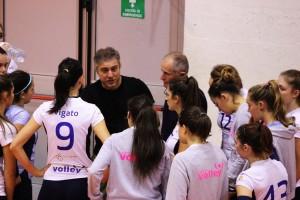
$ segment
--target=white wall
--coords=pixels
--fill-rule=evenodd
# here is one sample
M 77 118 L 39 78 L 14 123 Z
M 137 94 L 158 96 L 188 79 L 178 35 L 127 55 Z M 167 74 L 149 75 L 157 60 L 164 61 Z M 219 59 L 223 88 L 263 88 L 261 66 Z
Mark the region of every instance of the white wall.
M 239 71 L 243 81 L 244 85 L 248 88 L 257 83 L 265 82 L 270 79 L 276 79 L 279 73 L 284 70 L 290 68 L 295 68 L 300 69 L 300 1 L 294 0 L 288 0 L 284 1 L 278 0 L 251 0 L 246 1 L 236 0 L 216 0 L 212 1 L 200 0 L 187 0 L 185 7 L 184 50 L 189 59 L 191 67 L 190 74 L 196 77 L 200 86 L 205 92 L 208 99 L 209 114 L 212 118 L 214 127 L 212 140 L 220 142 L 220 135 L 216 123 L 216 116 L 217 110 L 211 102 L 207 93 L 208 87 L 208 80 L 210 72 L 213 66 L 217 64 L 225 63 L 234 65 Z
M 30 0 L 24 1 L 10 0 L 5 2 L 5 21 L 6 25 L 5 30 L 6 36 L 6 40 L 16 47 L 24 50 L 26 55 L 25 62 L 19 66 L 20 68 L 33 74 L 35 85 L 35 92 L 41 94 L 53 94 L 53 81 L 57 71 L 58 63 L 67 56 L 76 58 L 78 49 L 78 0 L 60 0 L 44 1 Z M 37 145 L 35 149 L 35 166 L 42 167 L 46 164 L 47 150 L 46 136 L 42 127 L 39 130 Z M 37 195 L 40 189 L 42 178 L 34 178 L 33 179 L 33 199 L 37 199 Z M 35 110 L 42 102 L 34 99 L 26 108 L 31 112 Z
M 46 1 L 28 0 L 24 1 L 14 0 L 5 1 L 5 28 L 6 40 L 14 46 L 23 49 L 26 55 L 25 61 L 21 66 L 22 69 L 30 72 L 34 76 L 36 92 L 42 94 L 53 94 L 53 81 L 57 71 L 57 67 L 60 61 L 66 57 L 72 57 L 77 58 L 78 46 L 78 0 L 58 0 Z

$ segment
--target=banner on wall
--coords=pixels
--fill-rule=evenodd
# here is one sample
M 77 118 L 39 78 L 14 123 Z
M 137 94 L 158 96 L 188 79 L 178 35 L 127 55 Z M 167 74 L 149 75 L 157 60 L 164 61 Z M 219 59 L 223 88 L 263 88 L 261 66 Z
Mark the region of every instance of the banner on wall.
M 121 3 L 121 16 L 123 17 L 138 18 L 143 19 L 145 15 L 145 0 L 122 0 Z

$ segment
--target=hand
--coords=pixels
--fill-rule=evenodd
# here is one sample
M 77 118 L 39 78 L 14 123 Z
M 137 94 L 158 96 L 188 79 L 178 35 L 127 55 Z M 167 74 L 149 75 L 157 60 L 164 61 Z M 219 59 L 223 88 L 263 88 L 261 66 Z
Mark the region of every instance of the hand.
M 33 176 L 38 177 L 43 177 L 48 168 L 52 165 L 49 164 L 47 165 L 41 169 L 36 168 L 36 171 L 33 173 L 32 174 Z

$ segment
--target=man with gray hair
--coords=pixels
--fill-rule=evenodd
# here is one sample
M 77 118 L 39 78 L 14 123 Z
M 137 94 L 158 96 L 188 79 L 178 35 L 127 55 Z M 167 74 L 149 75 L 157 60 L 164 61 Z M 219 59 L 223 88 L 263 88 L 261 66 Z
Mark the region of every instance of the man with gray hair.
M 121 75 L 121 65 L 120 56 L 119 52 L 115 49 L 111 47 L 107 47 L 98 50 L 95 55 L 94 59 L 96 67 L 96 72 L 99 78 L 96 82 L 89 85 L 82 91 L 81 95 L 82 99 L 88 102 L 96 105 L 101 111 L 105 119 L 106 124 L 110 134 L 117 133 L 122 131 L 128 128 L 127 113 L 127 101 L 131 98 L 135 96 L 141 95 L 145 95 L 154 101 L 151 93 L 148 87 L 142 80 L 132 77 L 125 76 Z M 102 145 L 101 141 L 96 137 L 96 144 L 94 150 L 94 154 L 97 154 Z
M 160 78 L 163 82 L 164 87 L 167 88 L 170 81 L 176 79 L 180 79 L 184 80 L 188 78 L 189 64 L 187 57 L 182 53 L 180 52 L 171 52 L 164 56 L 161 63 L 161 68 L 162 74 Z M 178 116 L 176 112 L 174 111 L 170 111 L 166 102 L 167 101 L 165 101 L 163 109 L 162 124 L 161 133 L 164 140 L 166 141 L 172 132 L 178 120 Z M 199 87 L 199 94 L 202 98 L 202 104 L 200 108 L 203 112 L 207 112 L 207 101 L 205 96 L 202 90 Z

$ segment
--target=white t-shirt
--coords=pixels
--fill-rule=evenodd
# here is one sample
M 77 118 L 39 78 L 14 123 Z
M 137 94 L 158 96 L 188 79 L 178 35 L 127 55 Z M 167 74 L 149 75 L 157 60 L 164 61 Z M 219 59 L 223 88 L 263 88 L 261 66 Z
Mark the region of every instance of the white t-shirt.
M 166 142 L 166 144 L 168 147 L 168 148 L 172 150 L 173 153 L 175 146 L 179 139 L 179 124 L 177 124 L 173 130 L 171 134 L 168 138 Z
M 65 105 L 59 110 L 57 114 L 49 114 L 48 112 L 53 105 L 53 101 L 46 102 L 40 105 L 33 114 L 33 117 L 36 122 L 41 125 L 43 124 L 45 127 L 48 140 L 48 155 L 47 164 L 51 164 L 51 166 L 46 172 L 44 176 L 44 180 L 64 180 L 87 177 L 87 168 L 92 164 L 86 153 L 86 137 L 88 133 L 88 129 L 91 124 L 92 128 L 105 119 L 99 109 L 93 104 L 88 103 L 84 101 L 79 97 L 77 98 L 69 98 Z
M 300 107 L 296 109 L 291 111 L 287 114 L 287 117 L 294 117 L 295 119 L 295 123 L 297 130 L 295 134 L 295 138 L 296 138 L 300 139 Z M 296 187 L 300 187 L 300 179 L 298 180 L 297 181 Z
M 234 148 L 231 142 L 232 138 L 232 136 L 230 133 L 231 127 L 232 127 L 235 120 L 235 113 L 229 114 L 227 114 L 221 111 L 218 116 L 217 123 L 220 128 L 221 128 L 222 132 L 222 143 L 221 147 L 225 154 L 228 160 L 230 156 L 232 151 L 234 150 Z
M 100 185 L 105 169 L 109 166 L 110 175 L 107 186 L 107 199 L 114 200 L 122 200 L 126 199 L 135 200 L 163 200 L 165 196 L 169 173 L 173 157 L 173 153 L 165 146 L 164 154 L 157 166 L 150 174 L 141 181 L 134 172 L 132 162 L 134 162 L 135 156 L 131 153 L 134 134 L 134 128 L 132 127 L 118 133 L 116 133 L 109 137 L 104 143 L 93 163 L 88 169 L 89 170 L 88 187 L 89 187 L 88 194 L 91 200 L 99 199 L 102 195 L 100 192 Z
M 12 142 L 14 135 L 15 137 L 16 131 L 16 130 L 14 126 L 2 120 L 2 122 L 4 126 L 4 132 L 0 125 L 0 138 L 1 148 L 2 148 L 7 145 L 8 145 Z M 0 157 L 0 196 L 6 196 L 5 190 L 4 179 L 4 174 L 3 157 L 4 156 Z
M 176 155 L 172 163 L 167 188 L 166 200 L 209 200 L 226 199 L 228 189 L 227 166 L 227 160 L 224 154 L 220 148 L 215 146 L 210 143 L 204 144 L 194 144 L 190 146 L 184 151 Z
M 13 105 L 9 106 L 5 113 L 6 117 L 14 124 L 20 124 L 24 125 L 29 121 L 30 117 L 30 116 L 29 112 L 24 109 L 24 108 L 17 105 Z
M 17 105 L 13 105 L 9 106 L 5 113 L 6 116 L 9 121 L 15 125 L 18 124 L 25 125 L 30 119 L 30 113 L 22 107 Z M 34 149 L 35 143 L 33 146 L 32 153 L 30 159 L 33 164 L 34 161 Z M 23 166 L 18 163 L 19 174 L 21 174 L 22 173 L 24 169 Z M 35 139 L 37 134 L 38 133 L 35 133 Z M 35 140 L 36 142 L 36 139 Z
M 235 151 L 234 142 L 234 138 L 232 134 L 230 132 L 231 128 L 234 124 L 236 120 L 236 113 L 229 114 L 223 113 L 225 112 L 220 111 L 218 115 L 217 123 L 220 128 L 221 128 L 222 132 L 222 143 L 221 147 L 225 154 L 228 160 L 231 157 L 232 151 Z M 244 88 L 243 87 L 240 91 L 241 95 L 245 98 L 247 97 L 248 90 Z
M 229 133 L 228 144 L 232 148 L 231 153 L 228 159 L 228 170 L 229 184 L 230 188 L 234 188 L 235 184 L 234 186 L 237 177 L 243 169 L 246 162 L 243 158 L 240 157 L 235 148 L 235 143 L 234 139 L 236 135 L 236 133 L 239 127 L 245 124 L 249 123 L 249 121 L 251 116 L 249 112 L 248 111 L 248 104 L 246 103 L 242 103 L 234 114 L 235 115 L 235 119 L 232 125 Z
M 287 187 L 288 177 L 287 172 L 285 168 L 281 162 L 274 160 L 269 159 L 265 160 L 262 160 L 252 163 L 250 168 L 240 173 L 237 179 L 236 185 L 243 186 L 254 192 L 256 199 L 272 199 L 277 200 L 286 199 L 287 191 Z M 270 197 L 273 196 L 273 198 Z

